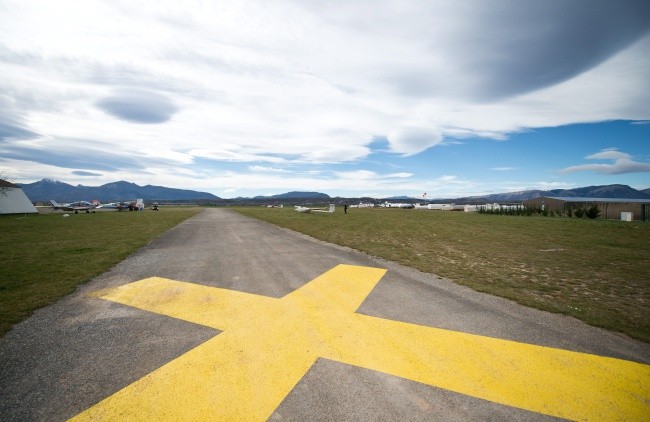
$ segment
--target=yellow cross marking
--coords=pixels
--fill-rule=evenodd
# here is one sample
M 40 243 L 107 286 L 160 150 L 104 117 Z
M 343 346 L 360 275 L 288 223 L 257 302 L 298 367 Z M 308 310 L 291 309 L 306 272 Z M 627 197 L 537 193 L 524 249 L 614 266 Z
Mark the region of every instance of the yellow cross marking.
M 623 360 L 515 342 L 417 325 L 358 314 L 354 312 L 386 272 L 382 269 L 340 265 L 280 299 L 154 277 L 96 293 L 101 298 L 218 329 L 223 332 L 81 413 L 74 419 L 152 420 L 266 420 L 315 362 L 320 357 L 381 372 L 498 403 L 558 417 L 580 420 L 642 420 L 650 414 L 650 366 Z

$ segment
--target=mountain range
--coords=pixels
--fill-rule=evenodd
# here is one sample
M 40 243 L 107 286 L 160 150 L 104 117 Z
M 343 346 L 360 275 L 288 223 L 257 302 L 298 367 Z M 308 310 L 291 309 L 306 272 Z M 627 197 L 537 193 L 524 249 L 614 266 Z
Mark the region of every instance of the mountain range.
M 307 201 L 324 203 L 333 201 L 340 202 L 357 202 L 361 199 L 365 201 L 374 200 L 370 198 L 333 198 L 326 194 L 317 192 L 304 192 L 294 191 L 276 195 L 247 198 L 223 199 L 210 193 L 191 190 L 177 189 L 151 185 L 141 186 L 123 180 L 95 187 L 80 185 L 75 186 L 58 181 L 44 179 L 40 181 L 28 184 L 19 184 L 30 200 L 46 202 L 52 199 L 59 201 L 91 200 L 96 199 L 102 202 L 108 202 L 128 200 L 139 198 L 150 201 L 190 201 L 219 204 L 259 203 L 284 201 L 291 202 Z M 593 186 L 569 189 L 539 190 L 531 190 L 465 197 L 427 199 L 427 202 L 462 203 L 520 202 L 542 196 L 563 197 L 650 199 L 650 189 L 638 190 L 626 185 L 614 184 L 613 185 Z M 423 199 L 403 196 L 381 199 L 417 202 Z
M 47 179 L 28 184 L 18 184 L 32 201 L 41 201 L 45 202 L 53 199 L 59 202 L 66 202 L 82 200 L 92 200 L 96 199 L 102 202 L 109 202 L 140 199 L 149 200 L 219 200 L 220 198 L 211 193 L 149 185 L 143 186 L 124 181 L 120 181 L 94 187 L 81 185 L 74 186 L 63 182 Z
M 270 196 L 257 196 L 251 199 L 256 199 L 267 200 L 271 199 L 273 200 L 290 199 L 294 199 L 298 198 L 303 199 L 316 199 L 314 200 L 323 199 L 330 199 L 331 197 L 327 194 L 316 192 L 305 192 L 294 191 Z M 241 199 L 247 199 L 246 197 Z
M 627 185 L 615 184 L 610 185 L 592 186 L 568 189 L 538 190 L 530 190 L 514 192 L 499 193 L 487 195 L 456 198 L 450 198 L 434 199 L 429 201 L 438 202 L 470 203 L 511 202 L 519 202 L 532 199 L 539 197 L 573 197 L 596 198 L 646 199 L 650 199 L 650 188 L 642 190 L 637 190 Z

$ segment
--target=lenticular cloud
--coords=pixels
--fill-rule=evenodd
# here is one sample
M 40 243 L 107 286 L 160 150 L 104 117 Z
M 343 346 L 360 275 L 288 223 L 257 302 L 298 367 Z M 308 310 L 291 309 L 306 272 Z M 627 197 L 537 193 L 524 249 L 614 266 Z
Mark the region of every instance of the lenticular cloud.
M 163 123 L 168 121 L 179 110 L 172 100 L 160 94 L 148 91 L 134 90 L 116 92 L 116 93 L 97 102 L 97 107 L 109 114 L 120 119 L 136 123 L 151 124 Z
M 399 153 L 407 156 L 416 154 L 440 143 L 443 138 L 441 132 L 436 128 L 412 127 L 403 127 L 394 131 L 387 137 L 390 147 L 391 152 Z

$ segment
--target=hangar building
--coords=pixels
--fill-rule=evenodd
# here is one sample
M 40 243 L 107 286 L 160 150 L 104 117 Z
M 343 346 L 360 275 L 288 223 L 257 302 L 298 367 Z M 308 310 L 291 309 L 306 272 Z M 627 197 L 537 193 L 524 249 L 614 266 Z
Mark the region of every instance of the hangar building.
M 539 197 L 524 202 L 524 206 L 531 207 L 535 207 L 552 211 L 563 213 L 570 209 L 589 208 L 594 205 L 597 205 L 600 211 L 599 218 L 612 219 L 620 219 L 623 212 L 631 212 L 634 220 L 648 221 L 650 217 L 650 199 L 605 198 L 567 197 Z
M 20 187 L 4 180 L 0 179 L 0 214 L 13 214 L 36 213 L 38 212 L 32 203 L 28 198 Z

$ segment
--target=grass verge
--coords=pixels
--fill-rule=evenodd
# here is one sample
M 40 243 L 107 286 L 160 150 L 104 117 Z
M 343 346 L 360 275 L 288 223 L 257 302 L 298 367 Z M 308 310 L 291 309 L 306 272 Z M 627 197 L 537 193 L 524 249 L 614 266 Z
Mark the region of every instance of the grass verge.
M 0 307 L 0 337 L 10 329 L 12 325 L 29 316 L 35 309 L 47 305 L 72 292 L 77 286 L 102 273 L 167 230 L 199 212 L 201 208 L 163 208 L 157 212 L 105 212 L 72 214 L 66 219 L 59 213 L 27 216 L 22 218 L 15 216 L 0 216 Z
M 390 209 L 353 209 L 346 215 L 339 209 L 333 214 L 299 214 L 290 208 L 278 209 L 252 208 L 233 208 L 243 214 L 300 232 L 319 239 L 345 246 L 447 278 L 476 290 L 511 299 L 525 305 L 578 318 L 589 324 L 620 332 L 650 343 L 650 319 L 648 315 L 648 300 L 650 296 L 650 227 L 649 223 L 541 217 L 517 217 L 454 212 Z

